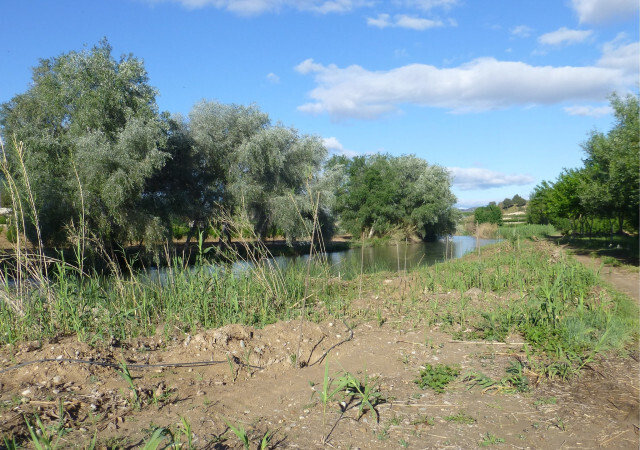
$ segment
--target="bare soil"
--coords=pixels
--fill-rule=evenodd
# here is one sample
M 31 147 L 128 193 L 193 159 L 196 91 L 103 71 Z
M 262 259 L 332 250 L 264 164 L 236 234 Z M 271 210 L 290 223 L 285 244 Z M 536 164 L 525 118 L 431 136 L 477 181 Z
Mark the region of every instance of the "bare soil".
M 384 321 L 363 319 L 346 324 L 337 320 L 318 323 L 280 322 L 261 329 L 232 325 L 179 339 L 158 337 L 106 343 L 95 349 L 73 337 L 50 341 L 25 343 L 0 349 L 0 370 L 24 362 L 48 358 L 125 361 L 129 364 L 164 364 L 209 361 L 210 366 L 131 369 L 141 404 L 138 409 L 126 382 L 114 368 L 66 362 L 39 362 L 0 374 L 0 435 L 19 437 L 28 435 L 22 414 L 37 412 L 47 426 L 61 424 L 68 429 L 59 442 L 62 447 L 85 447 L 96 434 L 99 448 L 136 448 L 146 443 L 155 426 L 170 427 L 175 432 L 182 416 L 191 424 L 195 448 L 243 448 L 226 423 L 245 427 L 255 449 L 265 432 L 275 433 L 271 444 L 278 448 L 474 448 L 488 444 L 517 448 L 639 448 L 639 350 L 632 349 L 630 356 L 609 355 L 599 357 L 586 368 L 580 377 L 569 381 L 542 379 L 530 372 L 531 392 L 511 393 L 480 389 L 456 379 L 442 394 L 419 388 L 414 382 L 424 364 L 458 364 L 463 374 L 474 369 L 499 379 L 512 361 L 525 356 L 520 336 L 512 336 L 504 343 L 455 341 L 437 325 L 428 326 L 389 305 L 386 298 L 376 296 L 351 306 L 371 310 L 381 307 Z M 359 418 L 358 401 L 330 402 L 324 414 L 319 397 L 327 360 L 331 376 L 346 370 L 363 379 L 365 375 L 374 378 L 385 401 L 376 407 L 378 415 L 368 410 Z M 399 277 L 382 281 L 381 295 L 393 296 L 405 280 Z M 302 327 L 301 355 L 305 368 L 293 366 L 291 355 L 296 353 Z M 637 274 L 622 273 L 609 280 L 620 286 L 619 277 L 632 280 Z M 463 413 L 471 423 L 458 423 L 450 418 Z M 64 401 L 64 416 L 59 418 L 59 401 Z

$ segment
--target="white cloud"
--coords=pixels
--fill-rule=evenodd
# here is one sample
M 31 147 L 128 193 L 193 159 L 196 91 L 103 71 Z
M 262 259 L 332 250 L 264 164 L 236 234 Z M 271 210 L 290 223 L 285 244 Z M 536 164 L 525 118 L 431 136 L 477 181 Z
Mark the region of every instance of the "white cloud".
M 266 78 L 270 83 L 277 84 L 280 82 L 280 77 L 274 73 L 272 72 L 268 74 L 267 74 Z
M 552 46 L 564 44 L 573 44 L 585 41 L 594 32 L 591 30 L 572 30 L 562 26 L 560 29 L 542 35 L 538 38 L 538 42 L 545 45 L 552 45 Z
M 459 3 L 459 0 L 404 0 L 403 4 L 409 7 L 415 8 L 427 11 L 437 8 L 449 9 Z
M 623 36 L 620 36 L 613 41 L 606 43 L 603 47 L 603 53 L 598 62 L 598 66 L 616 69 L 618 69 L 627 73 L 637 73 L 638 69 L 638 58 L 640 54 L 640 43 L 636 42 L 628 44 L 621 44 L 620 41 Z
M 638 0 L 572 0 L 572 6 L 578 16 L 580 23 L 591 23 L 596 24 L 610 22 L 616 20 L 637 20 L 637 12 L 639 8 L 639 4 Z
M 597 107 L 589 105 L 575 105 L 562 108 L 570 115 L 579 116 L 599 117 L 611 114 L 614 110 L 609 106 L 601 106 Z
M 343 144 L 335 137 L 331 137 L 327 138 L 323 138 L 323 144 L 327 150 L 331 153 L 339 155 L 343 155 L 347 157 L 351 158 L 358 155 L 358 153 L 354 151 L 350 150 L 344 148 Z
M 453 177 L 453 185 L 461 190 L 481 190 L 500 187 L 516 185 L 527 185 L 534 182 L 534 178 L 529 175 L 519 174 L 506 174 L 483 168 L 471 168 L 449 167 L 448 169 Z
M 378 14 L 377 18 L 367 17 L 367 23 L 368 25 L 377 27 L 383 29 L 389 27 L 393 27 L 406 28 L 421 31 L 431 28 L 444 26 L 443 22 L 438 20 L 434 20 L 412 16 L 402 14 L 402 15 L 395 15 L 392 21 L 390 14 Z
M 276 12 L 286 9 L 290 9 L 302 11 L 309 11 L 322 14 L 348 12 L 364 6 L 369 6 L 372 4 L 371 0 L 146 0 L 153 3 L 170 1 L 181 4 L 190 9 L 195 9 L 209 6 L 220 9 L 224 9 L 242 15 L 256 15 L 268 12 Z
M 573 101 L 603 101 L 613 90 L 624 90 L 635 85 L 638 75 L 637 60 L 633 59 L 638 44 L 620 45 L 612 43 L 604 49 L 603 55 L 597 65 L 579 67 L 571 66 L 534 66 L 523 62 L 511 61 L 500 61 L 493 58 L 479 58 L 453 68 L 444 68 L 423 64 L 411 64 L 385 71 L 370 71 L 357 65 L 342 68 L 332 64 L 326 66 L 309 59 L 302 62 L 295 69 L 302 74 L 313 74 L 317 86 L 308 94 L 313 101 L 299 106 L 299 110 L 314 114 L 327 113 L 334 119 L 354 118 L 373 119 L 396 110 L 404 103 L 426 106 L 446 108 L 458 113 L 500 109 L 516 106 L 547 105 Z
M 528 37 L 532 34 L 533 29 L 525 25 L 519 25 L 512 28 L 511 27 L 510 33 L 515 36 L 520 37 Z

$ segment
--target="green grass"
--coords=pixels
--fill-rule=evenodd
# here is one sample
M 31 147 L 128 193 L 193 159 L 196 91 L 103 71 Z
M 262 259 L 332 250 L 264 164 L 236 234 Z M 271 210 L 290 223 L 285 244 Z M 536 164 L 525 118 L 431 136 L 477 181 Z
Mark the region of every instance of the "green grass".
M 75 335 L 88 342 L 97 342 L 113 337 L 124 339 L 155 334 L 157 327 L 163 324 L 165 329 L 176 329 L 192 333 L 199 329 L 210 329 L 233 323 L 237 323 L 261 327 L 279 320 L 287 320 L 300 315 L 299 304 L 305 295 L 307 268 L 302 263 L 289 265 L 282 270 L 267 266 L 238 273 L 206 262 L 187 268 L 182 261 L 176 260 L 163 277 L 153 277 L 140 272 L 129 276 L 79 276 L 60 263 L 56 273 L 44 289 L 26 291 L 19 299 L 20 308 L 14 308 L 7 302 L 0 302 L 0 343 L 40 339 L 56 336 Z M 341 316 L 346 307 L 345 295 L 334 295 L 322 266 L 313 265 L 308 277 L 309 303 L 323 303 L 330 314 Z M 311 309 L 307 308 L 309 320 L 317 319 Z M 11 287 L 4 285 L 4 291 L 13 294 Z
M 461 424 L 465 424 L 469 425 L 473 424 L 477 422 L 477 420 L 473 417 L 464 412 L 460 412 L 456 414 L 444 417 L 445 421 L 450 422 Z
M 414 381 L 420 388 L 425 389 L 430 388 L 438 393 L 443 393 L 448 384 L 459 376 L 460 372 L 459 367 L 455 366 L 451 367 L 446 365 L 440 364 L 433 366 L 430 364 L 426 364 L 424 369 L 420 370 L 419 377 Z
M 376 309 L 369 312 L 351 310 L 351 301 L 360 296 L 360 285 L 364 286 L 363 298 L 390 297 L 386 302 L 394 313 L 428 326 L 437 324 L 459 339 L 504 340 L 511 332 L 521 335 L 527 343 L 529 355 L 525 368 L 564 378 L 573 374 L 601 352 L 623 349 L 638 337 L 638 307 L 632 300 L 603 284 L 597 273 L 546 243 L 532 241 L 525 236 L 540 236 L 545 228 L 538 226 L 521 226 L 515 238 L 482 249 L 461 259 L 411 270 L 402 290 L 393 289 L 384 294 L 384 281 L 390 273 L 364 274 L 363 281 L 354 269 L 349 279 L 335 279 L 326 265 L 315 263 L 308 268 L 303 262 L 280 268 L 265 264 L 240 272 L 202 260 L 191 268 L 179 259 L 174 259 L 162 278 L 135 272 L 126 276 L 77 275 L 68 265 L 59 263 L 50 280 L 39 289 L 23 289 L 21 296 L 11 285 L 2 287 L 9 300 L 0 302 L 0 344 L 72 334 L 89 343 L 100 343 L 112 337 L 122 340 L 155 334 L 160 325 L 169 334 L 178 330 L 190 333 L 236 323 L 259 327 L 304 315 L 309 320 L 318 321 L 329 316 L 374 317 Z M 438 375 L 435 371 L 432 380 L 422 384 L 437 390 L 445 387 Z M 306 295 L 306 309 L 300 308 Z M 467 294 L 474 287 L 476 294 Z

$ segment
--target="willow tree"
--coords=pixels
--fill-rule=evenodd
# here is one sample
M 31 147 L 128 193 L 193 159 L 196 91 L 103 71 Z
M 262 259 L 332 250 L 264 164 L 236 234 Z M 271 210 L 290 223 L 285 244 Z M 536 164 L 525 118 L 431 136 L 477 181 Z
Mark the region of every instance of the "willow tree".
M 53 58 L 41 60 L 33 70 L 32 83 L 28 90 L 3 104 L 0 113 L 0 123 L 5 141 L 23 141 L 25 150 L 22 156 L 8 152 L 9 168 L 22 193 L 30 186 L 35 201 L 37 217 L 45 243 L 54 245 L 65 242 L 69 226 L 83 220 L 93 233 L 109 245 L 147 238 L 154 240 L 165 233 L 158 219 L 140 207 L 146 181 L 165 164 L 167 155 L 159 149 L 164 145 L 165 136 L 163 124 L 159 117 L 155 100 L 156 90 L 150 86 L 142 61 L 130 55 L 116 59 L 111 55 L 112 49 L 105 40 L 91 49 L 63 54 Z M 31 217 L 27 231 L 30 238 L 35 239 L 34 226 L 35 218 Z M 22 172 L 20 158 L 24 163 L 26 171 Z M 29 178 L 29 184 L 24 177 L 25 172 Z
M 298 238 L 312 235 L 315 224 L 319 225 L 325 235 L 330 234 L 331 224 L 331 214 L 326 205 L 326 194 L 318 182 L 321 167 L 327 152 L 321 141 L 318 137 L 299 134 L 297 130 L 281 126 L 273 126 L 260 131 L 247 140 L 238 150 L 237 161 L 232 170 L 232 182 L 228 188 L 236 202 L 252 223 L 257 234 L 262 238 L 266 237 L 269 230 L 277 229 L 283 232 L 288 242 Z

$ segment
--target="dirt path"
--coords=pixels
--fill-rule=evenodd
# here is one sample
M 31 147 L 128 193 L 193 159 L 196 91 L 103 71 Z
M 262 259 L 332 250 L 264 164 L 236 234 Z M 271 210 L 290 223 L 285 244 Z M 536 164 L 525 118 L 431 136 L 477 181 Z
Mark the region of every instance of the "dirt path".
M 640 303 L 640 273 L 631 271 L 622 267 L 617 267 L 609 265 L 603 265 L 602 258 L 591 256 L 575 254 L 577 260 L 589 267 L 596 269 L 602 268 L 600 272 L 601 277 L 617 289 Z

